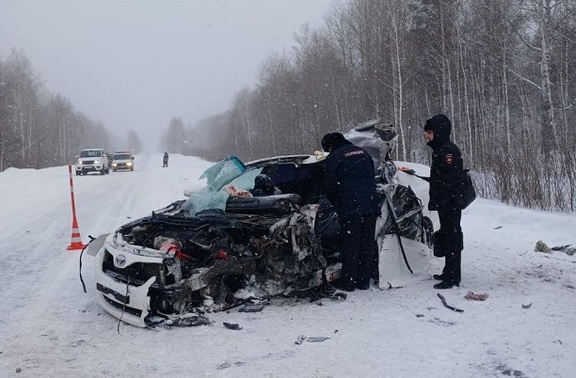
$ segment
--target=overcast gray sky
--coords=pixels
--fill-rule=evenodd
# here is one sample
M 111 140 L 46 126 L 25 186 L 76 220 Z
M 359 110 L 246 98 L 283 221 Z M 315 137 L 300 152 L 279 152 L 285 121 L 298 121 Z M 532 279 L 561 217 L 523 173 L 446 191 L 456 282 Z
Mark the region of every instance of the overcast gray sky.
M 323 24 L 323 19 L 333 0 L 0 0 L 0 57 L 5 60 L 14 47 L 23 51 L 49 91 L 68 97 L 77 110 L 94 120 L 100 120 L 112 131 L 117 129 L 122 138 L 129 129 L 144 133 L 143 140 L 149 145 L 151 136 L 158 136 L 160 131 L 166 128 L 172 117 L 182 117 L 186 123 L 194 123 L 205 117 L 222 112 L 229 108 L 233 95 L 245 86 L 254 87 L 259 67 L 270 53 L 289 51 L 294 45 L 294 34 L 305 24 L 315 27 Z

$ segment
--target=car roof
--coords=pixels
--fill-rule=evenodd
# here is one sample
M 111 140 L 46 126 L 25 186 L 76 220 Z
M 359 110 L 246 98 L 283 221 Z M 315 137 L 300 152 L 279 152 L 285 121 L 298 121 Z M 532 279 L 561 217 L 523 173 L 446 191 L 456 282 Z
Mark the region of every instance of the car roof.
M 320 152 L 321 153 L 310 155 L 311 154 L 289 155 L 277 156 L 264 158 L 255 160 L 245 163 L 246 167 L 256 167 L 281 163 L 308 164 L 314 164 L 324 160 L 327 154 Z

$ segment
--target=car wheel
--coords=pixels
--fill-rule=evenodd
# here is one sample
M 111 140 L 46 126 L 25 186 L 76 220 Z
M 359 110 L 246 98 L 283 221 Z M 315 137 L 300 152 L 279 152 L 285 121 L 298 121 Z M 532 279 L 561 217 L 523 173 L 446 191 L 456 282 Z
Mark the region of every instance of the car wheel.
M 433 241 L 434 227 L 432 222 L 430 218 L 426 217 L 423 217 L 421 222 L 422 226 L 421 239 L 420 241 L 425 244 L 430 248 L 433 248 L 434 243 Z
M 100 175 L 105 175 L 105 171 L 103 167 L 100 171 Z

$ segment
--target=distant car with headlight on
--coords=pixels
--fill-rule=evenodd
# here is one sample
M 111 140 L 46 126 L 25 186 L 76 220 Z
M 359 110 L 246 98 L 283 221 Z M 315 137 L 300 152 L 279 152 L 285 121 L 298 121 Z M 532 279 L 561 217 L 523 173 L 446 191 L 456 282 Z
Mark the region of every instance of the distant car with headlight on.
M 82 149 L 77 157 L 76 155 L 77 160 L 75 165 L 75 169 L 76 175 L 85 175 L 91 172 L 97 172 L 103 175 L 109 173 L 109 162 L 108 157 L 104 149 L 98 148 L 91 148 L 89 149 Z
M 134 171 L 134 157 L 131 153 L 126 151 L 121 151 L 123 152 L 118 152 L 114 153 L 111 166 L 113 171 L 115 172 L 119 170 L 127 170 Z

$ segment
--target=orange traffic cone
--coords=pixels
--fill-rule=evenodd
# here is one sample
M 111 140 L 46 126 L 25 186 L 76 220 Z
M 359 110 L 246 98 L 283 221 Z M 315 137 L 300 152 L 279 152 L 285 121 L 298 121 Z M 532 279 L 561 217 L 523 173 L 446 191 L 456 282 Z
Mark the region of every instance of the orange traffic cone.
M 72 226 L 71 243 L 67 248 L 67 250 L 82 250 L 85 246 L 82 242 L 76 217 L 74 215 Z

